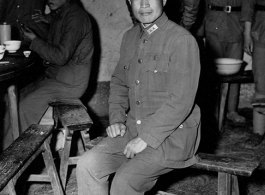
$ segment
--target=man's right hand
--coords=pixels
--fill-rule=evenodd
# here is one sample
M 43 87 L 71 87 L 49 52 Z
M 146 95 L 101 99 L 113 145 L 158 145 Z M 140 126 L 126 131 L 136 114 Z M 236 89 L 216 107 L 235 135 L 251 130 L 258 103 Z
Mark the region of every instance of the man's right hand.
M 36 13 L 31 16 L 33 20 L 37 23 L 44 22 L 44 23 L 48 23 L 50 22 L 46 19 L 45 15 L 41 12 L 41 10 L 36 9 L 34 10 L 35 12 Z
M 124 136 L 124 135 L 126 131 L 126 126 L 124 124 L 120 123 L 116 123 L 111 125 L 106 129 L 107 134 L 109 137 L 114 138 L 118 136 Z
M 250 35 L 244 35 L 244 50 L 248 55 L 252 56 L 253 50 L 253 41 Z

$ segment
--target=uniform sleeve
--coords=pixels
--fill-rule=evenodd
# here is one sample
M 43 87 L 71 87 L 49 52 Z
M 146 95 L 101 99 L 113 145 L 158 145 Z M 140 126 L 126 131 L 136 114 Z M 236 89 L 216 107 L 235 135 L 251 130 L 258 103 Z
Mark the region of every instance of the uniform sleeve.
M 77 17 L 76 13 L 73 13 L 73 14 L 65 17 L 62 28 L 62 34 L 58 45 L 53 45 L 49 43 L 38 37 L 33 40 L 30 46 L 30 50 L 31 49 L 39 54 L 41 58 L 52 63 L 52 64 L 61 65 L 65 65 L 72 57 L 73 56 L 82 40 L 85 36 L 87 32 L 88 31 L 84 29 L 89 27 L 89 33 L 92 34 L 92 30 L 90 20 L 79 17 Z
M 169 135 L 178 130 L 178 126 L 182 124 L 190 114 L 192 109 L 194 105 L 195 97 L 197 91 L 198 83 L 200 72 L 200 67 L 199 50 L 196 42 L 194 38 L 190 35 L 182 35 L 175 40 L 174 46 L 172 49 L 172 53 L 170 59 L 168 80 L 169 78 L 168 89 L 168 93 L 171 99 L 162 104 L 162 105 L 154 114 L 149 117 L 147 121 L 143 124 L 141 133 L 139 133 L 139 137 L 143 139 L 147 144 L 153 148 L 157 148 Z
M 254 15 L 256 0 L 243 0 L 242 4 L 241 19 L 239 19 L 243 22 L 249 21 L 247 22 L 252 22 L 252 20 Z
M 181 21 L 181 25 L 187 29 L 190 29 L 192 25 L 193 25 L 196 20 L 199 8 L 200 0 L 185 0 L 183 1 L 184 9 L 183 16 Z
M 117 123 L 125 123 L 126 119 L 126 112 L 129 108 L 129 89 L 126 83 L 126 80 L 125 75 L 126 75 L 124 67 L 126 67 L 125 60 L 125 51 L 126 45 L 125 41 L 126 37 L 126 32 L 122 40 L 120 52 L 120 58 L 118 63 L 115 69 L 110 82 L 110 86 L 109 107 L 109 117 L 110 125 Z

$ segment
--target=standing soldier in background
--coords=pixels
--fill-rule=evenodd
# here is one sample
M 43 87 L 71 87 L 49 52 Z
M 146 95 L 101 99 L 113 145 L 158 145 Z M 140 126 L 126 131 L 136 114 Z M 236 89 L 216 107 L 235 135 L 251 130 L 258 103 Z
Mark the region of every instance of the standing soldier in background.
M 243 38 L 244 24 L 241 20 L 241 17 L 243 17 L 242 6 L 244 0 L 229 0 L 225 1 L 215 0 L 205 0 L 205 14 L 203 24 L 199 30 L 197 36 L 205 36 L 206 41 L 206 45 L 207 67 L 209 74 L 215 74 L 214 65 L 214 60 L 217 58 L 228 58 L 243 59 L 243 45 L 244 40 Z M 239 101 L 240 84 L 234 83 L 229 86 L 228 99 L 227 113 L 226 117 L 230 120 L 236 123 L 243 123 L 246 121 L 244 117 L 238 114 L 237 110 Z M 217 106 L 217 102 L 213 103 Z M 209 69 L 213 71 L 211 73 Z
M 265 79 L 265 0 L 245 0 L 243 8 L 243 12 L 245 17 L 242 19 L 245 23 L 245 29 L 244 33 L 245 41 L 244 48 L 245 52 L 252 56 L 252 67 L 254 79 L 255 89 L 255 93 L 254 102 L 259 103 L 263 103 L 263 107 L 255 106 L 253 108 L 253 132 L 249 139 L 245 143 L 241 143 L 244 147 L 249 148 L 254 148 L 258 146 L 263 141 L 265 132 Z

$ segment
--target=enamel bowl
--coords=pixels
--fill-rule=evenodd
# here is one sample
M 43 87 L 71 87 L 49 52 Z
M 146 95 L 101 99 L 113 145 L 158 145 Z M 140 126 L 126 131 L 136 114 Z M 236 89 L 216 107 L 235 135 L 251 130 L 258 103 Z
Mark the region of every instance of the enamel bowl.
M 218 74 L 223 75 L 231 75 L 235 74 L 239 72 L 242 66 L 243 62 L 243 60 L 230 58 L 219 58 L 215 60 L 215 64 L 217 69 L 216 70 Z
M 10 41 L 5 41 L 4 44 L 5 46 L 7 51 L 11 53 L 15 53 L 20 47 L 21 45 L 21 41 L 17 40 L 8 40 Z

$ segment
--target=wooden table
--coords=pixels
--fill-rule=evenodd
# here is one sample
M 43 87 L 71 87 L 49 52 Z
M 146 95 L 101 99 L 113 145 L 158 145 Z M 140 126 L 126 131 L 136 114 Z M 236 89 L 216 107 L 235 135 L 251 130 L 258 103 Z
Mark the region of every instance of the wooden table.
M 11 126 L 13 130 L 12 134 L 14 139 L 18 137 L 20 133 L 18 119 L 17 98 L 17 88 L 16 84 L 22 76 L 26 76 L 29 71 L 33 66 L 37 59 L 38 61 L 38 57 L 35 53 L 31 52 L 31 55 L 27 58 L 25 57 L 23 53 L 24 49 L 20 49 L 15 53 L 8 53 L 8 51 L 5 52 L 5 56 L 1 61 L 0 59 L 0 86 L 7 86 L 8 101 L 8 105 L 10 112 L 10 114 Z M 3 61 L 7 61 L 10 63 L 5 64 L 1 64 L 1 62 L 5 62 Z

